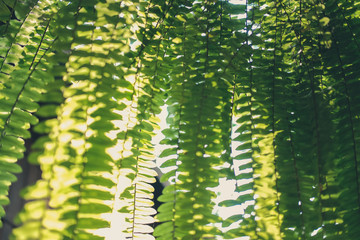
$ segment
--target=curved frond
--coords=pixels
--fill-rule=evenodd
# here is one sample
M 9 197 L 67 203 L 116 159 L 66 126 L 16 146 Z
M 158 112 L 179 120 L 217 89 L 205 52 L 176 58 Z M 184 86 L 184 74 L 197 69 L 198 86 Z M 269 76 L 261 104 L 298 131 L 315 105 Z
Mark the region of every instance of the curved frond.
M 0 183 L 5 192 L 1 196 L 1 209 L 3 205 L 9 203 L 6 197 L 9 185 L 17 178 L 12 174 L 21 172 L 20 166 L 16 165 L 17 160 L 23 157 L 23 152 L 25 151 L 24 140 L 30 137 L 29 129 L 30 125 L 36 124 L 39 120 L 32 114 L 37 110 L 38 106 L 37 102 L 40 98 L 41 93 L 45 91 L 45 85 L 51 81 L 52 77 L 48 70 L 49 64 L 43 61 L 45 55 L 51 47 L 54 40 L 52 36 L 49 32 L 49 26 L 51 19 L 51 11 L 43 11 L 50 3 L 46 2 L 31 9 L 26 14 L 21 20 L 11 20 L 6 23 L 7 27 L 3 36 L 5 45 L 2 46 L 3 52 L 2 60 L 0 64 L 1 77 L 1 90 L 0 103 L 1 107 L 0 126 L 0 156 L 1 154 L 0 164 L 2 169 L 1 173 L 4 180 Z M 13 11 L 21 10 L 14 5 Z M 0 209 L 1 215 L 5 213 Z M 44 20 L 39 20 L 40 15 Z M 33 22 L 39 23 L 34 26 Z
M 276 1 L 188 0 L 63 0 L 1 0 L 0 8 L 0 218 L 13 227 L 12 239 L 219 239 L 357 239 L 360 231 L 360 169 L 359 164 L 360 124 L 360 55 L 360 4 L 353 0 Z M 16 163 L 21 159 L 40 166 L 42 175 L 36 183 L 21 192 L 26 204 L 13 223 L 3 208 L 9 203 L 8 190 L 22 170 Z M 163 203 L 158 208 L 153 206 L 156 198 L 153 183 L 158 172 L 166 186 L 158 200 Z M 156 160 L 154 138 L 160 129 L 165 138 L 160 142 L 162 152 Z M 234 187 L 232 194 L 224 193 L 223 182 Z M 157 117 L 165 112 L 167 126 Z

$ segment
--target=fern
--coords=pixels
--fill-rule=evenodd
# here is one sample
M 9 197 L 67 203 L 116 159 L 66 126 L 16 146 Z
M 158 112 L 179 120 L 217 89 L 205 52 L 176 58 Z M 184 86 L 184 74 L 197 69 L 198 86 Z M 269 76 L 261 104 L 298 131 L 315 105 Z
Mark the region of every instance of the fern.
M 14 163 L 19 159 L 23 157 L 24 147 L 24 139 L 31 137 L 28 131 L 30 124 L 35 124 L 39 121 L 32 113 L 36 111 L 38 107 L 37 101 L 39 100 L 41 93 L 45 91 L 44 86 L 47 82 L 51 81 L 51 77 L 46 70 L 48 65 L 42 61 L 44 56 L 52 44 L 51 37 L 48 33 L 48 29 L 51 19 L 48 12 L 40 12 L 46 7 L 47 3 L 33 8 L 21 22 L 19 28 L 8 27 L 14 23 L 11 20 L 6 24 L 10 25 L 5 29 L 7 37 L 8 43 L 4 50 L 3 60 L 1 64 L 1 71 L 3 78 L 2 82 L 1 105 L 2 109 L 1 116 L 1 132 L 0 143 L 2 174 L 2 187 L 5 193 L 1 198 L 1 205 L 8 203 L 6 195 L 9 184 L 16 179 L 13 174 L 21 171 L 19 167 Z M 37 26 L 31 25 L 31 20 L 37 20 L 40 16 L 44 17 L 44 21 Z M 30 34 L 32 27 L 36 34 Z M 3 210 L 0 210 L 2 216 L 4 214 Z
M 70 1 L 2 0 L 0 4 L 0 205 L 0 217 L 5 217 L 4 206 L 8 204 L 8 190 L 22 169 L 15 163 L 22 158 L 41 167 L 42 178 L 22 191 L 26 204 L 14 222 L 20 226 L 13 229 L 12 239 L 234 239 L 244 237 L 255 239 L 357 239 L 360 207 L 359 148 L 359 27 L 360 5 L 353 1 L 251 1 L 239 2 L 205 0 L 201 1 L 115 0 L 78 0 Z M 159 199 L 162 203 L 157 213 L 153 206 L 156 161 L 152 140 L 159 128 L 159 118 L 164 105 L 167 109 L 167 129 L 162 130 L 165 137 L 161 142 L 164 149 L 159 156 L 161 181 L 168 183 Z M 217 212 L 216 195 L 212 187 L 218 187 L 222 178 L 234 181 L 236 197 L 219 202 L 221 209 L 239 209 L 224 220 Z M 28 138 L 33 140 L 30 148 L 24 147 Z

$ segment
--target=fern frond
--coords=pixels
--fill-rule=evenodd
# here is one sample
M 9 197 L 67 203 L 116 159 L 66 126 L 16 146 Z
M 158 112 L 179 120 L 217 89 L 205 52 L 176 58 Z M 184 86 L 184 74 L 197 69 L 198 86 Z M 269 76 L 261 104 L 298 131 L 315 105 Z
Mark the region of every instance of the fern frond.
M 354 238 L 358 233 L 357 229 L 353 227 L 353 223 L 358 221 L 359 198 L 358 153 L 358 129 L 356 126 L 358 111 L 358 98 L 356 92 L 359 86 L 358 80 L 359 72 L 357 68 L 359 64 L 351 60 L 359 54 L 353 49 L 358 48 L 358 41 L 352 27 L 357 23 L 352 21 L 356 11 L 356 7 L 349 6 L 347 10 L 343 8 L 348 4 L 344 2 L 338 3 L 330 2 L 325 5 L 325 15 L 331 19 L 326 30 L 333 29 L 329 36 L 332 43 L 330 49 L 325 49 L 321 52 L 326 69 L 326 84 L 334 89 L 329 91 L 330 100 L 333 102 L 332 106 L 333 122 L 336 127 L 334 139 L 338 147 L 335 153 L 335 161 L 338 171 L 333 172 L 337 175 L 338 187 L 348 185 L 337 193 L 334 188 L 329 188 L 327 192 L 338 200 L 339 208 L 339 218 L 343 216 L 343 220 L 337 220 L 337 222 L 343 222 L 342 228 L 336 231 L 345 235 L 349 238 Z M 346 138 L 350 144 L 345 147 L 343 144 Z M 329 61 L 336 62 L 330 66 Z M 347 176 L 345 181 L 344 173 Z M 349 179 L 352 179 L 350 184 Z
M 0 4 L 0 163 L 0 217 L 5 214 L 3 206 L 8 203 L 7 192 L 20 168 L 16 163 L 27 152 L 25 160 L 41 166 L 42 177 L 36 184 L 25 189 L 22 194 L 27 204 L 14 223 L 21 225 L 14 229 L 12 239 L 102 239 L 106 238 L 137 239 L 206 239 L 210 238 L 293 239 L 357 239 L 359 235 L 360 185 L 359 165 L 360 147 L 360 92 L 359 30 L 360 4 L 353 0 L 281 1 L 259 0 L 235 1 L 149 0 L 63 0 L 2 0 Z M 165 103 L 167 108 L 167 129 L 163 130 L 165 137 L 161 142 L 165 148 L 159 156 L 163 173 L 161 180 L 168 183 L 159 199 L 163 203 L 156 212 L 153 205 L 156 165 L 152 140 L 159 128 L 159 115 Z M 216 206 L 217 193 L 213 190 L 224 179 L 235 182 L 234 198 L 224 200 Z M 224 208 L 237 209 L 224 221 L 218 216 Z M 25 139 L 30 138 L 32 133 L 37 133 L 31 137 L 32 148 L 25 148 Z
M 159 221 L 166 221 L 155 229 L 155 234 L 161 239 L 199 238 L 218 234 L 217 230 L 210 225 L 206 228 L 200 227 L 218 221 L 218 217 L 212 214 L 213 204 L 212 200 L 214 196 L 205 189 L 209 187 L 214 187 L 218 185 L 216 166 L 220 166 L 229 159 L 225 157 L 221 158 L 228 148 L 224 149 L 217 141 L 229 137 L 231 127 L 229 118 L 224 123 L 219 120 L 227 114 L 227 118 L 231 117 L 228 112 L 224 113 L 222 107 L 230 104 L 231 94 L 230 89 L 231 75 L 221 77 L 221 74 L 229 63 L 227 57 L 223 56 L 221 47 L 225 48 L 235 48 L 224 43 L 218 48 L 218 42 L 224 32 L 219 31 L 221 27 L 218 18 L 219 14 L 209 14 L 222 11 L 221 4 L 207 4 L 201 12 L 201 4 L 194 3 L 192 9 L 182 9 L 183 15 L 178 17 L 177 29 L 173 28 L 177 37 L 174 41 L 174 49 L 182 49 L 171 53 L 175 54 L 171 58 L 175 67 L 171 78 L 168 105 L 168 121 L 170 128 L 164 132 L 166 139 L 162 142 L 173 146 L 163 151 L 160 157 L 170 158 L 161 165 L 170 168 L 168 173 L 163 175 L 162 180 L 169 180 L 171 185 L 165 188 L 164 193 L 160 200 L 165 201 L 164 205 L 159 208 Z M 215 56 L 221 56 L 219 60 L 215 60 Z M 198 27 L 194 28 L 192 23 L 196 23 Z M 194 12 L 196 16 L 191 16 L 190 12 Z M 218 89 L 211 88 L 217 86 Z M 226 28 L 231 26 L 222 26 Z
M 31 124 L 36 124 L 39 120 L 32 114 L 37 110 L 38 106 L 36 102 L 40 99 L 40 94 L 45 91 L 45 85 L 53 79 L 47 70 L 48 64 L 42 62 L 43 58 L 51 46 L 53 40 L 48 30 L 51 19 L 48 18 L 37 26 L 38 33 L 28 37 L 30 28 L 27 28 L 33 20 L 37 20 L 40 14 L 46 15 L 50 13 L 41 12 L 46 5 L 46 3 L 31 12 L 20 27 L 19 31 L 12 33 L 16 36 L 12 39 L 13 41 L 8 48 L 1 64 L 2 71 L 6 77 L 2 79 L 3 83 L 1 91 L 0 103 L 2 107 L 0 125 L 1 134 L 0 143 L 2 174 L 6 175 L 9 180 L 2 183 L 2 187 L 6 189 L 15 178 L 12 174 L 22 171 L 16 164 L 17 160 L 23 157 L 24 148 L 24 139 L 29 138 L 30 134 L 28 130 Z M 1 197 L 2 201 L 2 205 L 7 203 L 7 190 Z M 39 51 L 40 47 L 45 50 Z M 31 46 L 36 44 L 37 48 Z M 22 48 L 17 45 L 23 45 Z

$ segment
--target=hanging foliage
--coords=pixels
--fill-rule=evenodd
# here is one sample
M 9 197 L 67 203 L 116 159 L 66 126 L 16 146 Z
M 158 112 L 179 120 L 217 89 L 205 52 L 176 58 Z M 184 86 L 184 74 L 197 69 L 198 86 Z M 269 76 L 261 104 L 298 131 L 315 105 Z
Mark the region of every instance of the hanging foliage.
M 360 4 L 353 0 L 312 0 L 288 1 L 250 0 L 244 1 L 214 0 L 43 0 L 1 0 L 0 8 L 0 217 L 6 217 L 4 206 L 9 205 L 8 189 L 22 170 L 16 162 L 25 157 L 26 161 L 40 166 L 42 178 L 21 192 L 26 204 L 15 221 L 11 239 L 163 239 L 349 239 L 357 239 L 360 233 L 360 81 Z M 159 114 L 166 108 L 167 115 L 158 167 L 162 172 L 161 181 L 168 183 L 159 199 L 162 203 L 157 212 L 153 206 L 153 185 L 157 174 L 153 138 L 160 128 Z M 234 183 L 236 198 L 226 199 L 217 204 L 214 190 L 223 178 Z M 226 218 L 216 212 L 219 207 L 232 211 Z

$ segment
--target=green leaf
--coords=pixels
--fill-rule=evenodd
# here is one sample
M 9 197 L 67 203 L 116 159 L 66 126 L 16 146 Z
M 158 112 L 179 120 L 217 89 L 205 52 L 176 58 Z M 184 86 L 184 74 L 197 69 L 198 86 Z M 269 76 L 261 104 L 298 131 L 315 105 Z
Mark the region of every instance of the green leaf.
M 94 229 L 105 228 L 110 226 L 108 222 L 100 219 L 92 218 L 80 218 L 77 226 L 79 227 L 77 228 Z
M 175 148 L 169 148 L 164 150 L 163 150 L 159 156 L 161 158 L 167 157 L 172 155 L 176 155 L 177 154 L 177 150 L 179 149 Z
M 220 201 L 219 206 L 224 207 L 228 207 L 237 205 L 242 204 L 237 200 L 226 200 L 221 202 Z
M 0 169 L 1 167 L 2 171 L 5 171 L 13 173 L 20 173 L 22 170 L 20 166 L 19 166 L 15 163 L 4 161 L 1 159 L 0 160 Z
M 112 209 L 108 206 L 103 204 L 97 203 L 88 203 L 84 204 L 81 204 L 80 209 L 81 212 L 86 213 L 95 213 L 93 214 L 100 213 L 107 213 L 112 211 Z
M 11 14 L 9 9 L 1 0 L 0 2 L 0 20 L 1 20 L 5 21 L 9 19 Z
M 153 234 L 154 234 L 154 236 L 158 237 L 166 234 L 170 232 L 174 231 L 174 226 L 173 222 L 166 222 L 161 224 L 156 227 Z

